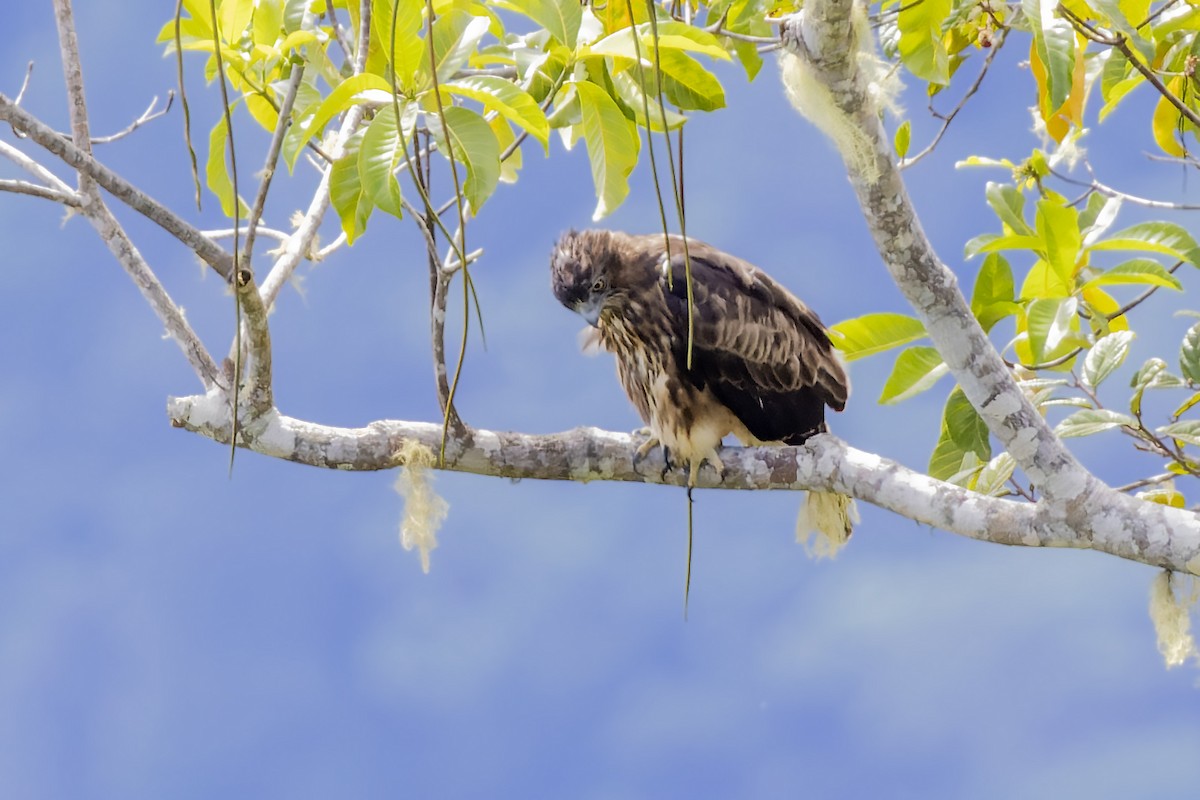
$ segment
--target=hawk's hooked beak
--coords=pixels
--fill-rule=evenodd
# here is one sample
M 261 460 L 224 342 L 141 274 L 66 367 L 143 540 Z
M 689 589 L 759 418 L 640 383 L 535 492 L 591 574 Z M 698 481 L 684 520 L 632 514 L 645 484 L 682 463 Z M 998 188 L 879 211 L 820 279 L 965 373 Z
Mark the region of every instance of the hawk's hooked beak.
M 591 326 L 598 327 L 598 325 L 603 305 L 603 298 L 594 296 L 579 302 L 575 307 L 575 311 L 581 315 Z

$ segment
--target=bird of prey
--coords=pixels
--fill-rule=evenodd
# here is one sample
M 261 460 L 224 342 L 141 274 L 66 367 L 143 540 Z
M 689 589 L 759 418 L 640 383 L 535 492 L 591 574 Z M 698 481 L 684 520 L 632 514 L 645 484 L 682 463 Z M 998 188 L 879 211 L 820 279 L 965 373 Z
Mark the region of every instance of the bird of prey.
M 642 456 L 657 444 L 663 446 L 668 462 L 687 464 L 689 493 L 704 461 L 723 473 L 717 450 L 725 436 L 732 433 L 743 444 L 799 444 L 825 429 L 825 407 L 842 412 L 849 395 L 849 380 L 818 316 L 780 284 L 754 265 L 692 238 L 686 241 L 691 275 L 691 351 L 689 355 L 689 301 L 683 238 L 677 236 L 631 235 L 615 231 L 591 230 L 563 234 L 554 248 L 551 259 L 552 287 L 557 300 L 586 319 L 594 341 L 615 355 L 620 383 L 652 434 L 639 451 Z

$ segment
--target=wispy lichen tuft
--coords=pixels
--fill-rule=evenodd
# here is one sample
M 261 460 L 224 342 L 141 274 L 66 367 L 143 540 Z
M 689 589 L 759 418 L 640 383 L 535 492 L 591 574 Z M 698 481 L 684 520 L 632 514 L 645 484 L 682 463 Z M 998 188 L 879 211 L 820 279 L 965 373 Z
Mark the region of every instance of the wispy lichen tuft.
M 419 549 L 423 573 L 430 571 L 430 553 L 438 544 L 436 534 L 448 511 L 448 503 L 433 491 L 429 468 L 436 464 L 436 457 L 431 449 L 413 440 L 408 440 L 394 455 L 396 462 L 401 465 L 400 472 L 395 483 L 395 490 L 404 498 L 404 508 L 401 524 L 401 543 L 405 550 Z
M 1189 608 L 1195 605 L 1200 594 L 1200 582 L 1195 578 L 1164 570 L 1155 577 L 1151 588 L 1150 615 L 1156 631 L 1158 648 L 1169 668 L 1181 665 L 1190 657 L 1200 660 L 1195 641 L 1190 631 Z
M 797 520 L 796 531 L 797 542 L 803 545 L 809 555 L 818 559 L 835 557 L 848 541 L 854 525 L 859 521 L 858 511 L 853 499 L 845 495 L 829 492 L 810 491 L 801 507 Z

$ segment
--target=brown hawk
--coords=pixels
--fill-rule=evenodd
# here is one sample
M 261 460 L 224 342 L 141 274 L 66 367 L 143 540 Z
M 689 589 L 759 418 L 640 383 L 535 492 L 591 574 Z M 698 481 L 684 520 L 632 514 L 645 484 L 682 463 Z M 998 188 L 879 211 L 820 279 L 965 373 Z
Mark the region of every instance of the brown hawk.
M 825 428 L 825 407 L 843 411 L 849 394 L 849 380 L 818 316 L 780 284 L 753 265 L 699 241 L 688 239 L 693 299 L 692 353 L 688 363 L 688 288 L 682 237 L 670 236 L 670 257 L 663 236 L 593 230 L 567 233 L 556 244 L 551 258 L 552 290 L 561 304 L 582 315 L 595 330 L 589 332 L 597 343 L 615 355 L 620 382 L 653 436 L 639 451 L 643 454 L 659 443 L 669 459 L 688 464 L 690 489 L 704 460 L 723 472 L 717 449 L 730 432 L 744 444 L 799 444 Z

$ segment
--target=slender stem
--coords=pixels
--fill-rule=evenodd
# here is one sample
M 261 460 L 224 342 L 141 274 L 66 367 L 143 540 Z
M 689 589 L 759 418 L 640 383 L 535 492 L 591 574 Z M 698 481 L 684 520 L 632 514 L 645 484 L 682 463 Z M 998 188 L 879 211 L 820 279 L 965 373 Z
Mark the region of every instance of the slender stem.
M 262 179 L 253 205 L 247 220 L 246 239 L 242 255 L 242 261 L 247 264 L 252 264 L 253 248 L 258 227 L 261 220 L 270 186 L 276 170 L 284 136 L 288 128 L 292 111 L 304 74 L 304 64 L 293 65 L 291 78 L 279 110 L 277 123 L 270 143 L 262 172 Z M 234 230 L 235 241 L 237 234 L 237 226 Z

